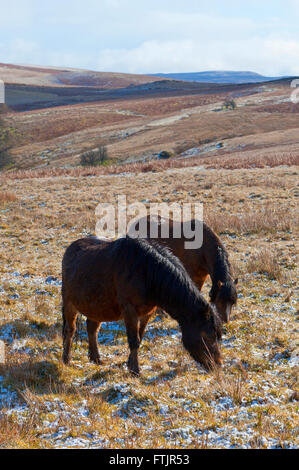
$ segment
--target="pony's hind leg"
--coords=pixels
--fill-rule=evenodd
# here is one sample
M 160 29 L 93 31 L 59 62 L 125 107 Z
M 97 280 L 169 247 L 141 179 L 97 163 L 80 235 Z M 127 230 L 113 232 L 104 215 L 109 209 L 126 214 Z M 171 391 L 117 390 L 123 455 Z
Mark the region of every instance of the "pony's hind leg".
M 98 348 L 97 341 L 98 332 L 100 327 L 100 322 L 94 321 L 87 319 L 87 329 L 89 341 L 89 351 L 88 353 L 90 361 L 95 363 L 97 364 L 101 364 Z
M 72 343 L 73 338 L 76 330 L 76 320 L 78 313 L 74 306 L 70 303 L 64 303 L 62 308 L 63 314 L 63 362 L 68 365 L 70 361 L 70 351 Z

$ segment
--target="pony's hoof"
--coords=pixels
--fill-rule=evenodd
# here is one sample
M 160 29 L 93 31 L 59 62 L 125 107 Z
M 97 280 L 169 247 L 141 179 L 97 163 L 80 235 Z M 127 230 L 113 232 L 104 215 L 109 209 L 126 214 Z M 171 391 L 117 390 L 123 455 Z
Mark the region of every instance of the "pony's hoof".
M 95 357 L 97 358 L 89 358 L 91 363 L 98 365 L 102 365 L 103 363 L 99 357 Z
M 140 369 L 138 368 L 129 367 L 129 370 L 130 374 L 136 377 L 138 377 L 142 374 L 140 374 Z
M 70 357 L 68 356 L 63 356 L 62 358 L 63 364 L 67 366 L 68 365 L 70 364 Z
M 99 353 L 96 349 L 96 351 L 89 350 L 88 353 L 88 357 L 90 361 L 91 362 L 97 365 L 101 365 L 102 363 Z
M 140 374 L 140 372 L 138 360 L 130 356 L 127 363 L 128 368 L 130 373 L 135 376 L 139 376 Z

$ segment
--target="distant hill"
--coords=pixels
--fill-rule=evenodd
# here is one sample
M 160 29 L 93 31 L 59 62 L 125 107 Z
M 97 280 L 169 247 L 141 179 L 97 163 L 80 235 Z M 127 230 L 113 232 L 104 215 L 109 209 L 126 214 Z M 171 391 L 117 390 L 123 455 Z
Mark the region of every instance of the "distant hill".
M 20 65 L 0 63 L 0 80 L 2 80 L 7 84 L 17 84 L 37 86 L 50 86 L 63 87 L 67 86 L 74 87 L 95 87 L 105 89 L 124 88 L 130 86 L 135 86 L 156 81 L 165 80 L 156 77 L 138 74 L 133 74 L 106 72 L 101 72 L 69 68 L 49 67 L 26 65 Z
M 111 72 L 99 72 L 69 68 L 41 67 L 24 65 L 4 64 L 0 63 L 0 80 L 5 81 L 5 94 L 7 106 L 16 111 L 26 111 L 51 107 L 74 105 L 80 103 L 84 103 L 155 96 L 179 96 L 191 94 L 232 94 L 239 97 L 245 93 L 252 93 L 252 89 L 256 87 L 255 83 L 272 79 L 250 72 L 204 72 L 188 74 L 171 74 L 165 76 L 130 74 Z M 276 79 L 275 83 L 281 82 L 286 79 Z
M 152 76 L 171 79 L 188 81 L 195 82 L 218 83 L 229 83 L 233 84 L 250 83 L 255 83 L 276 80 L 283 77 L 267 77 L 254 72 L 247 71 L 204 71 L 206 72 L 182 73 L 164 73 L 152 74 Z

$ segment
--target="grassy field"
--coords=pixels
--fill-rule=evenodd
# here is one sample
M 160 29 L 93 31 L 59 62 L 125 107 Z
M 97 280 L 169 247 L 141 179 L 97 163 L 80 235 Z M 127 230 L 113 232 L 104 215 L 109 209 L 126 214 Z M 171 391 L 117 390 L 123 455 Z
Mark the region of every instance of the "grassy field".
M 203 160 L 199 157 L 162 163 L 132 164 L 121 170 L 67 168 L 31 170 L 2 174 L 0 181 L 1 276 L 0 281 L 0 338 L 6 342 L 7 363 L 0 367 L 0 448 L 232 448 L 294 448 L 298 446 L 298 285 L 298 165 L 297 139 L 292 132 L 293 124 L 288 121 L 284 135 L 285 148 L 278 133 L 268 134 L 270 149 L 260 135 L 260 152 L 249 149 Z M 129 376 L 126 365 L 128 350 L 125 331 L 121 323 L 103 324 L 99 335 L 100 351 L 104 364 L 96 367 L 88 362 L 85 322 L 81 319 L 70 367 L 62 365 L 61 314 L 61 258 L 68 243 L 95 231 L 95 208 L 99 202 L 116 202 L 117 194 L 127 194 L 128 201 L 167 202 L 201 201 L 204 205 L 204 218 L 220 235 L 228 250 L 235 274 L 239 279 L 239 298 L 230 323 L 225 326 L 222 348 L 224 363 L 222 372 L 208 374 L 199 368 L 182 347 L 177 323 L 165 315 L 158 315 L 148 326 L 140 351 L 141 378 Z M 207 299 L 209 287 L 207 283 L 203 292 Z
M 290 102 L 290 81 L 283 80 L 264 84 L 212 88 L 205 84 L 201 90 L 186 90 L 171 82 L 152 85 L 153 90 L 140 89 L 136 95 L 120 96 L 98 102 L 61 106 L 22 112 L 9 111 L 4 118 L 14 137 L 14 168 L 0 172 L 0 338 L 6 345 L 6 364 L 0 367 L 0 448 L 293 448 L 298 447 L 298 257 L 299 137 L 298 106 Z M 133 378 L 127 371 L 128 346 L 123 323 L 104 323 L 99 334 L 100 352 L 104 364 L 98 367 L 88 362 L 85 318 L 80 319 L 70 367 L 62 365 L 61 260 L 65 249 L 72 241 L 95 232 L 95 209 L 100 202 L 116 203 L 118 195 L 125 195 L 129 202 L 203 202 L 204 219 L 220 236 L 228 250 L 234 273 L 239 279 L 239 299 L 229 324 L 225 325 L 222 348 L 224 364 L 221 372 L 206 374 L 188 355 L 181 345 L 178 324 L 165 314 L 159 314 L 149 323 L 140 351 L 141 378 Z M 23 83 L 28 85 L 26 100 L 36 100 L 38 91 L 47 100 L 55 99 L 46 93 L 69 94 L 75 84 L 83 87 L 81 80 L 97 80 L 94 85 L 106 87 L 133 84 L 143 86 L 146 77 L 111 75 L 83 76 L 80 71 L 26 68 L 6 69 L 7 74 L 19 74 L 20 95 L 13 94 L 17 102 L 23 95 Z M 107 146 L 111 166 L 80 167 L 80 154 L 99 145 Z M 223 100 L 232 97 L 238 106 L 235 110 L 223 109 Z M 158 161 L 157 154 L 163 150 L 173 151 L 174 157 Z M 202 292 L 207 299 L 210 286 L 208 281 Z

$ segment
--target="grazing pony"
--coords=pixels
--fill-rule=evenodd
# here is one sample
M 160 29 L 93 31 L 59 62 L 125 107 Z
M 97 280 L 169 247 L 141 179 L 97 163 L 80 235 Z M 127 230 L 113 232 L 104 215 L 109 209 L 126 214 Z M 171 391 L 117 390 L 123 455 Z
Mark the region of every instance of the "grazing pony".
M 181 261 L 200 291 L 209 274 L 212 281 L 212 286 L 209 294 L 211 303 L 215 305 L 218 313 L 223 322 L 228 322 L 230 317 L 232 308 L 237 303 L 237 293 L 236 286 L 238 283 L 238 279 L 233 280 L 227 251 L 219 238 L 208 225 L 200 221 L 191 220 L 187 223 L 194 234 L 195 224 L 202 224 L 198 228 L 202 229 L 203 240 L 201 248 L 185 248 L 185 242 L 191 242 L 185 235 L 184 237 L 183 222 L 178 222 L 155 215 L 149 215 L 132 224 L 128 231 L 128 234 L 138 231 L 142 226 L 146 227 L 147 236 L 149 240 L 155 240 L 164 246 L 168 247 Z M 180 238 L 175 238 L 174 233 L 176 228 L 179 228 Z M 169 236 L 163 236 L 167 231 L 166 223 L 169 227 Z M 155 238 L 151 238 L 150 229 L 155 233 Z M 175 227 L 175 223 L 181 227 Z M 146 225 L 142 225 L 145 221 Z
M 93 237 L 77 240 L 66 249 L 62 263 L 63 335 L 64 344 L 63 359 L 65 364 L 69 364 L 71 343 L 76 329 L 76 319 L 78 312 L 87 317 L 87 326 L 89 342 L 89 359 L 96 363 L 100 363 L 97 341 L 97 336 L 101 322 L 117 321 L 124 319 L 130 352 L 127 368 L 134 374 L 139 375 L 138 350 L 146 325 L 158 306 L 168 312 L 171 317 L 177 321 L 182 332 L 182 342 L 191 356 L 208 370 L 221 364 L 221 354 L 219 348 L 221 337 L 221 323 L 214 308 L 201 295 L 181 263 L 167 248 L 143 239 L 133 239 L 127 236 L 114 241 L 104 241 Z

